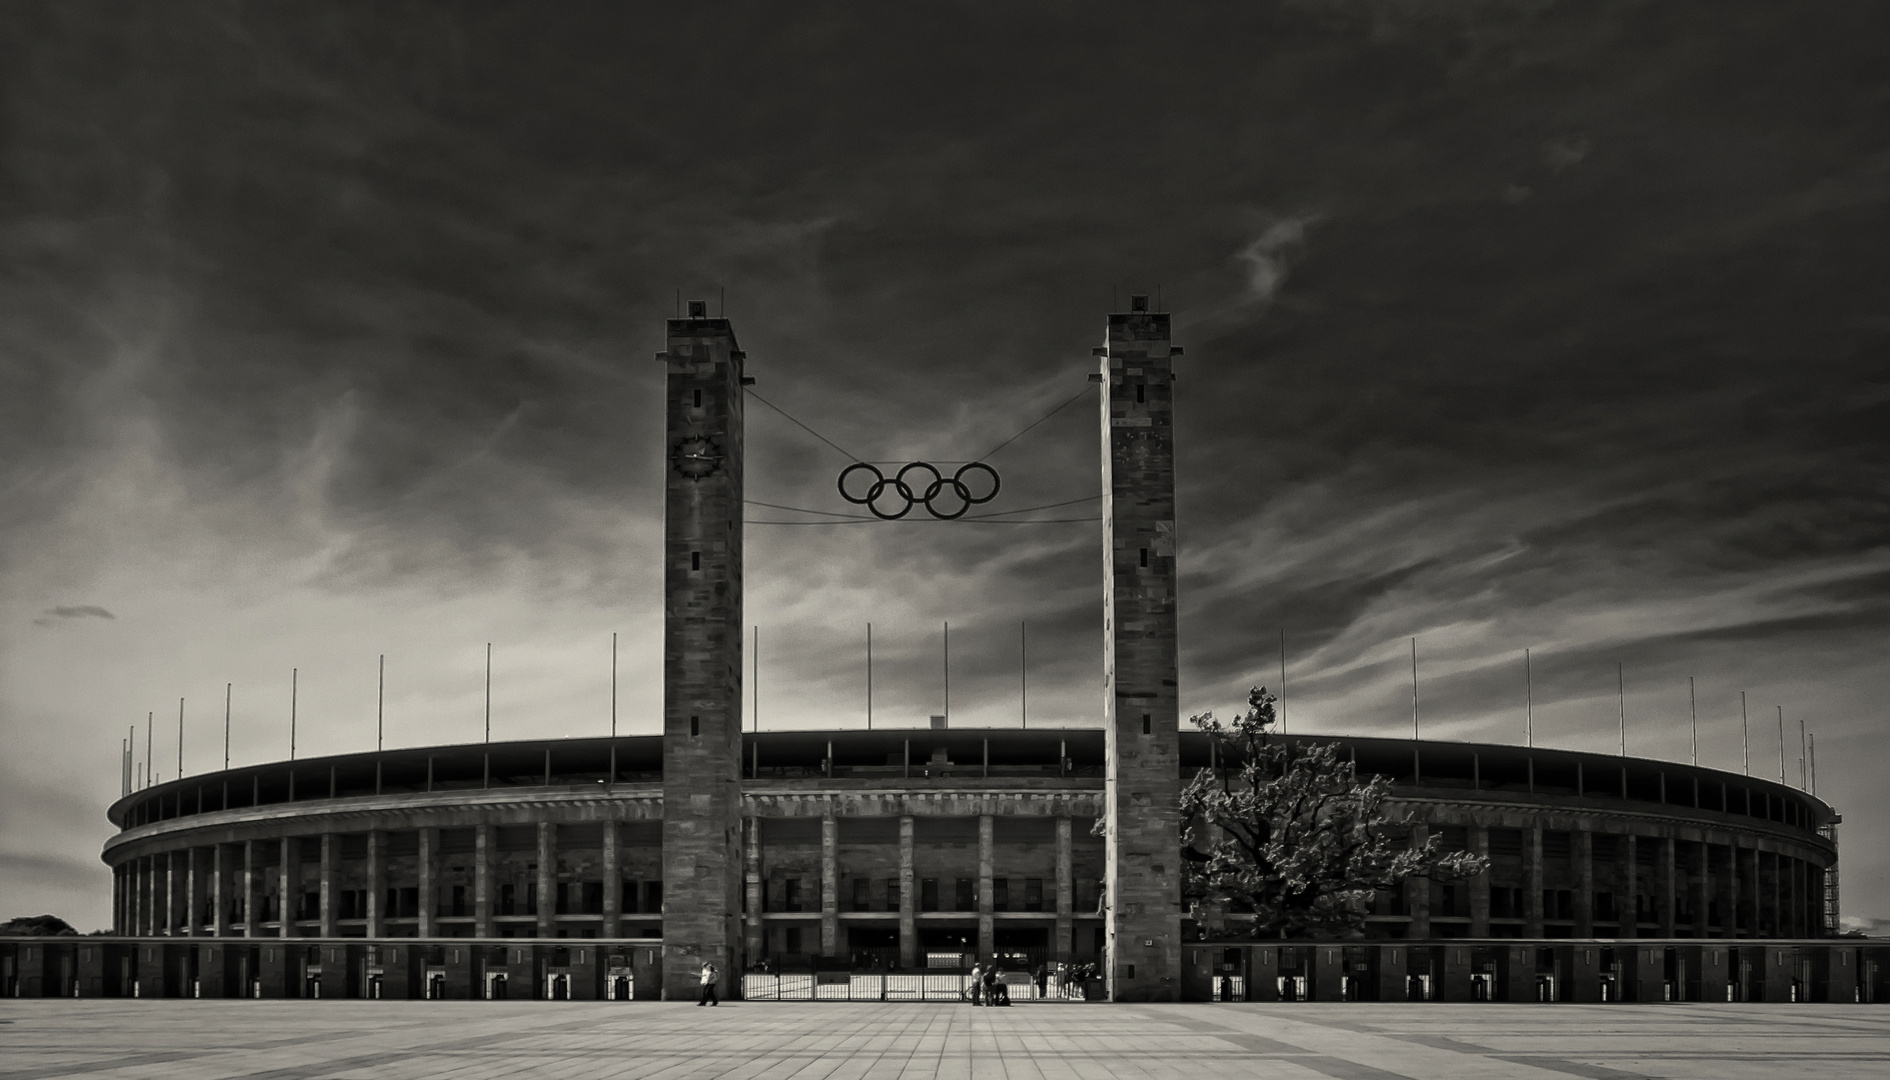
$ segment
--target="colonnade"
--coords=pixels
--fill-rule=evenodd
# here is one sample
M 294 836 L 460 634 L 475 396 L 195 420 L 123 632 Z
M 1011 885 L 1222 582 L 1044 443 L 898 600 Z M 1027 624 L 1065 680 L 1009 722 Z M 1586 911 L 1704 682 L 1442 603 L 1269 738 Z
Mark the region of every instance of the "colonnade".
M 1570 842 L 1569 875 L 1552 883 L 1544 860 L 1544 825 L 1539 821 L 1516 828 L 1523 836 L 1520 917 L 1494 922 L 1516 926 L 1515 936 L 1526 937 L 1816 937 L 1834 930 L 1824 924 L 1825 867 L 1779 845 L 1736 835 L 1720 840 L 1690 838 L 1664 826 L 1660 833 L 1608 832 L 1579 827 L 1565 830 Z M 1406 882 L 1402 901 L 1410 922 L 1407 937 L 1436 937 L 1441 922 L 1462 927 L 1462 937 L 1492 937 L 1492 871 L 1467 881 L 1467 910 L 1447 914 L 1436 909 L 1433 883 L 1416 878 Z M 1489 856 L 1492 824 L 1473 819 L 1464 825 L 1469 852 Z M 1564 890 L 1570 893 L 1570 912 L 1560 917 L 1547 911 L 1547 899 Z M 1414 825 L 1412 842 L 1419 845 L 1441 828 L 1436 821 Z M 1613 858 L 1597 867 L 1595 851 L 1598 836 L 1615 845 Z M 1605 894 L 1614 900 L 1614 912 L 1597 911 L 1596 898 Z M 1651 918 L 1642 917 L 1641 897 L 1651 900 Z M 1547 929 L 1551 922 L 1568 927 L 1559 935 Z

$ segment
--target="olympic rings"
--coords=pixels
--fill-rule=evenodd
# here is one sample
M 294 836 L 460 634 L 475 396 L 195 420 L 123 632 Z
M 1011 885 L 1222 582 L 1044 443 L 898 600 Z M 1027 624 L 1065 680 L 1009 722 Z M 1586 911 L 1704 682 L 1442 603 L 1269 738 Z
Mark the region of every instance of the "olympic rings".
M 837 483 L 839 494 L 849 503 L 865 506 L 874 516 L 887 521 L 898 520 L 910 513 L 915 505 L 923 505 L 933 517 L 942 520 L 954 520 L 965 515 L 971 507 L 989 502 L 997 496 L 1001 485 L 998 473 L 983 461 L 963 464 L 948 478 L 931 462 L 906 463 L 890 479 L 875 465 L 864 462 L 851 463 L 840 473 Z M 860 495 L 848 490 L 848 480 L 859 469 L 871 475 L 870 485 Z M 966 481 L 967 473 L 981 472 L 989 476 L 989 491 L 978 496 Z M 911 477 L 915 473 L 929 474 L 929 478 Z M 903 502 L 893 502 L 888 493 Z M 879 504 L 883 501 L 889 504 L 884 508 Z

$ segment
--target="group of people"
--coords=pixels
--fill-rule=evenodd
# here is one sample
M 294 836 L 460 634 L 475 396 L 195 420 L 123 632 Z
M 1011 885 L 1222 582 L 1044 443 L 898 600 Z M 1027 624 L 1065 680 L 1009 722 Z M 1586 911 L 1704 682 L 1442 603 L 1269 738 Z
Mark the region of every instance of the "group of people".
M 1009 986 L 1000 978 L 1001 972 L 996 962 L 985 963 L 981 961 L 972 967 L 966 992 L 973 1006 L 1010 1006 Z M 1047 997 L 1048 967 L 1040 963 L 1029 977 L 1035 985 L 1037 998 Z

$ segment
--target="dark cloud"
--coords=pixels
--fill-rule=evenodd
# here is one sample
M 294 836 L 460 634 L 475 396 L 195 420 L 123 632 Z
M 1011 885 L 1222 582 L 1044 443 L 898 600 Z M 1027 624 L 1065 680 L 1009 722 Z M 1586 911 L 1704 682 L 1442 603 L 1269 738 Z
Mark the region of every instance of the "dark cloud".
M 196 651 L 248 656 L 254 641 L 338 641 L 377 654 L 400 605 L 466 635 L 640 632 L 656 617 L 661 323 L 682 295 L 726 300 L 764 395 L 841 445 L 873 459 L 972 457 L 1080 390 L 1110 297 L 1159 288 L 1188 348 L 1179 383 L 1185 682 L 1191 708 L 1238 706 L 1248 685 L 1276 678 L 1278 632 L 1287 632 L 1293 714 L 1312 724 L 1390 731 L 1405 722 L 1402 648 L 1419 636 L 1429 707 L 1462 738 L 1508 732 L 1519 650 L 1536 649 L 1546 710 L 1569 738 L 1606 737 L 1615 660 L 1666 694 L 1696 673 L 1722 716 L 1737 687 L 1797 700 L 1868 747 L 1888 688 L 1867 658 L 1889 624 L 1890 426 L 1885 69 L 1890 14 L 1857 4 L 1286 1 L 1163 13 L 1113 5 L 780 8 L 760 3 L 629 11 L 502 4 L 279 8 L 214 4 L 13 4 L 0 17 L 0 584 L 30 612 L 85 591 Z M 1096 525 L 752 527 L 749 616 L 763 625 L 764 706 L 809 722 L 859 711 L 864 622 L 882 637 L 888 712 L 918 718 L 933 709 L 937 626 L 954 624 L 954 702 L 1008 716 L 1018 623 L 1032 625 L 1032 700 L 1072 722 L 1089 722 L 1100 681 Z M 1083 400 L 998 454 L 1008 508 L 1094 495 L 1097 425 Z M 763 408 L 749 420 L 752 498 L 833 511 L 839 455 Z M 43 659 L 45 691 L 138 652 L 135 637 Z M 184 693 L 157 660 L 100 713 L 136 715 Z M 1890 862 L 1881 845 L 1847 852 L 1862 882 Z M 43 714 L 1 699 L 8 731 Z M 436 668 L 458 679 L 465 657 L 440 644 Z M 1860 779 L 1843 797 L 1890 812 Z M 256 681 L 301 661 L 268 654 Z

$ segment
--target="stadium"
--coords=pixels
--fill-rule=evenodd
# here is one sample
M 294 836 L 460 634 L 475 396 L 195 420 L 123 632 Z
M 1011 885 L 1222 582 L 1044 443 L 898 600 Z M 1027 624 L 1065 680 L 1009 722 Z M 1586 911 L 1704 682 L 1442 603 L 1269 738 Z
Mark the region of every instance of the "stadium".
M 1183 906 L 1177 792 L 1210 759 L 1206 736 L 1182 730 L 1178 707 L 1170 341 L 1168 317 L 1138 298 L 1109 320 L 1096 375 L 1102 394 L 1106 686 L 1095 728 L 1067 729 L 911 729 L 751 732 L 741 726 L 742 359 L 730 325 L 698 304 L 669 324 L 663 735 L 409 748 L 234 768 L 130 791 L 111 808 L 114 936 L 0 941 L 5 993 L 15 996 L 525 998 L 608 1000 L 694 997 L 700 965 L 716 964 L 726 996 L 957 999 L 973 959 L 997 961 L 1026 992 L 1035 971 L 1054 971 L 1058 995 L 1123 1000 L 1890 1000 L 1890 949 L 1837 939 L 1837 817 L 1825 802 L 1779 782 L 1669 762 L 1549 749 L 1363 737 L 1293 736 L 1338 745 L 1359 771 L 1391 779 L 1392 813 L 1411 840 L 1487 855 L 1490 871 L 1464 883 L 1415 882 L 1377 897 L 1362 940 L 1258 943 L 1230 917 Z

